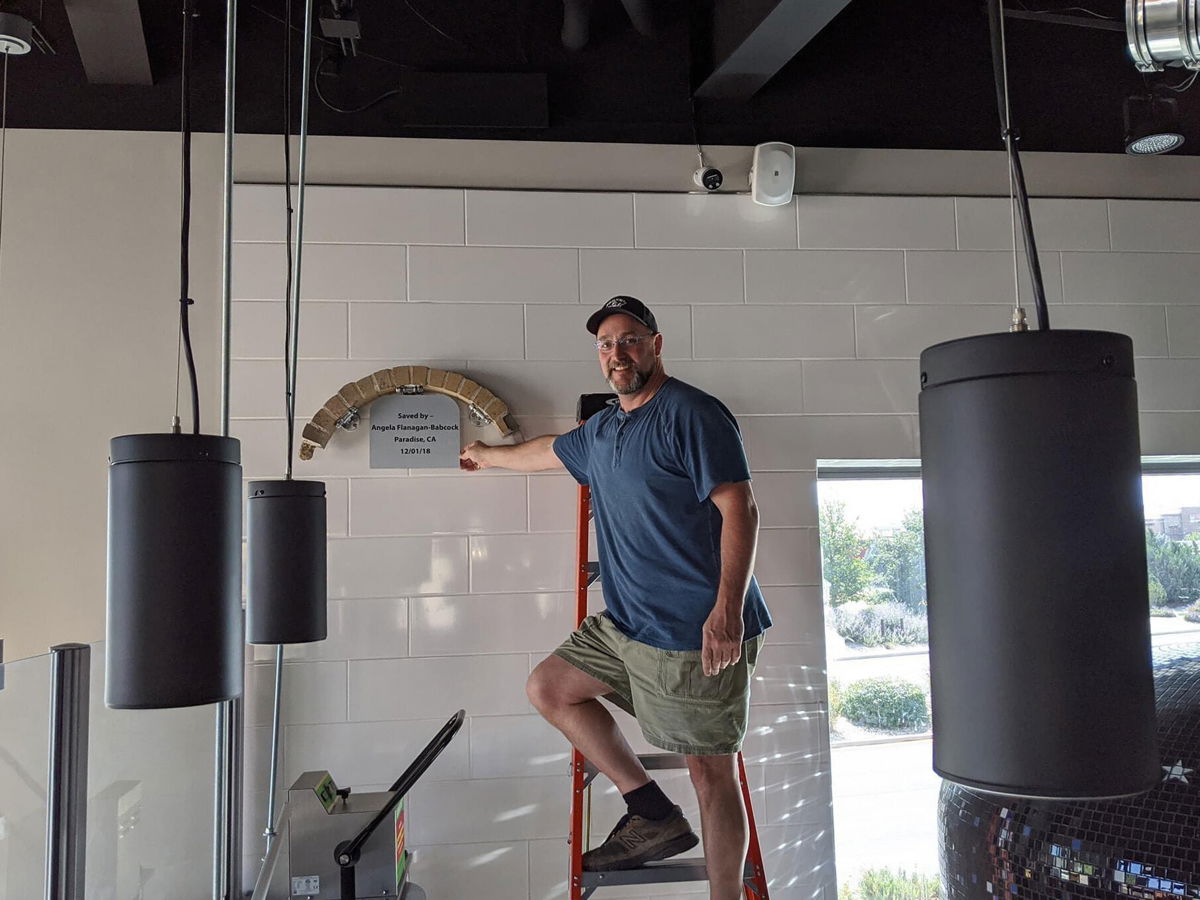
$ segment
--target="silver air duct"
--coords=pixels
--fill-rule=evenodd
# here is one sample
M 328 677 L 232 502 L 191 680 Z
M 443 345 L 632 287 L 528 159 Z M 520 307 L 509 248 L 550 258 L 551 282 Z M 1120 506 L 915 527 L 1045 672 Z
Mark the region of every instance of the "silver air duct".
M 1137 69 L 1142 72 L 1161 71 L 1168 63 L 1179 63 L 1190 69 L 1200 69 L 1200 0 L 1126 0 L 1126 30 L 1129 50 Z

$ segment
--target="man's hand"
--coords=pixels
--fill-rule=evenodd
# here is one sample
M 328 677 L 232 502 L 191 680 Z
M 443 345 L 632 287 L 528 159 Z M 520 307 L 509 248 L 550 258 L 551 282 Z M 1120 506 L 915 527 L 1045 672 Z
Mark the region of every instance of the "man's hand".
M 493 464 L 485 460 L 485 455 L 491 448 L 486 444 L 480 441 L 474 441 L 462 450 L 460 456 L 460 468 L 467 471 L 474 471 L 492 467 Z
M 738 662 L 741 656 L 744 630 L 744 625 L 740 612 L 733 616 L 719 600 L 702 628 L 702 663 L 703 671 L 706 676 L 714 676 L 725 668 Z

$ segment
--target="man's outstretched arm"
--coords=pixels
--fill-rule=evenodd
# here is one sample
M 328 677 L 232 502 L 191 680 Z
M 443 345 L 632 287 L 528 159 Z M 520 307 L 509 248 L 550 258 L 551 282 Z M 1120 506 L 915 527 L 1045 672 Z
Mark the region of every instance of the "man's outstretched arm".
M 460 468 L 471 471 L 495 467 L 528 472 L 565 467 L 552 448 L 556 435 L 544 435 L 519 444 L 493 446 L 477 441 L 468 445 L 460 454 Z

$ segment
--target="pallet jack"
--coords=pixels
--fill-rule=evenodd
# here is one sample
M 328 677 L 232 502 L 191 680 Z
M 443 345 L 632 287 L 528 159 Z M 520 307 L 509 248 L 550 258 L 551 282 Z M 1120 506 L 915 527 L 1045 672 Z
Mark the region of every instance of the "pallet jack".
M 465 710 L 458 710 L 387 791 L 352 794 L 351 788 L 338 788 L 328 771 L 306 771 L 291 786 L 280 818 L 279 835 L 271 845 L 250 900 L 360 900 L 386 898 L 401 900 L 426 900 L 424 890 L 409 881 L 410 854 L 405 845 L 405 800 L 409 791 L 451 741 L 464 723 Z

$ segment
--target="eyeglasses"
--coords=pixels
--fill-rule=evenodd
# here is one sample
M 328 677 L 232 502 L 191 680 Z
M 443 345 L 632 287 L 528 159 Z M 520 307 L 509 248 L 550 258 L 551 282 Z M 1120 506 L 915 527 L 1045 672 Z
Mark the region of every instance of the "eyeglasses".
M 656 334 L 653 332 L 643 335 L 631 336 L 618 339 L 610 339 L 598 340 L 594 342 L 594 346 L 599 352 L 606 353 L 612 352 L 618 346 L 624 350 L 628 350 L 639 345 L 644 342 L 653 338 Z

